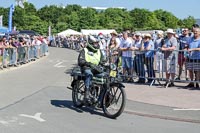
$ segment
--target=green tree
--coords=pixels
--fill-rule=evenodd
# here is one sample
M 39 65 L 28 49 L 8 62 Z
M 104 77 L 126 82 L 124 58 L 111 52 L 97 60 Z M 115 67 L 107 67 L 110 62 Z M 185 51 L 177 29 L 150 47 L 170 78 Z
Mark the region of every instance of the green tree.
M 67 26 L 65 22 L 58 22 L 55 27 L 55 29 L 58 31 L 56 32 L 60 32 L 63 31 L 67 29 Z
M 0 7 L 0 15 L 3 15 L 3 26 L 8 26 L 8 18 L 9 8 L 4 8 Z
M 73 4 L 75 5 L 68 5 L 63 9 L 65 14 L 69 15 L 73 12 L 80 12 L 82 9 L 83 8 L 79 5 Z
M 73 12 L 68 16 L 67 17 L 67 27 L 72 29 L 75 30 L 80 30 L 79 24 L 80 25 L 79 23 L 80 19 L 79 21 L 79 17 L 77 13 L 78 12 Z
M 80 29 L 95 29 L 95 28 L 97 25 L 97 16 L 96 18 L 97 14 L 96 16 L 97 13 L 95 9 L 89 8 L 86 8 L 82 9 L 79 13 L 79 19 L 80 17 L 79 21 Z
M 145 30 L 160 29 L 165 30 L 168 28 L 175 28 L 173 29 L 184 27 L 190 28 L 195 22 L 194 17 L 190 16 L 184 19 L 179 19 L 171 13 L 167 11 L 161 10 L 163 9 L 156 10 L 152 12 L 146 9 L 142 9 L 136 8 L 128 12 L 126 9 L 113 8 L 109 8 L 103 11 L 98 11 L 92 8 L 83 8 L 79 5 L 67 5 L 65 8 L 56 6 L 56 5 L 45 6 L 38 10 L 35 7 L 32 3 L 24 3 L 24 9 L 16 5 L 13 17 L 13 26 L 16 26 L 18 30 L 25 29 L 31 29 L 43 34 L 47 33 L 48 26 L 51 26 L 53 33 L 56 33 L 69 28 L 80 31 L 82 29 L 115 29 L 119 32 L 126 30 Z M 6 26 L 8 25 L 8 20 L 9 8 L 4 8 L 0 7 L 0 15 L 3 15 L 3 25 Z
M 46 6 L 40 9 L 39 9 L 37 13 L 39 17 L 43 20 L 44 20 L 49 23 L 50 23 L 55 26 L 58 22 L 59 17 L 63 15 L 64 15 L 63 8 L 55 6 L 56 5 L 52 5 L 50 6 Z
M 162 24 L 160 23 L 159 22 L 154 13 L 146 9 L 142 9 L 136 8 L 135 9 L 130 11 L 130 15 L 132 18 L 131 17 L 133 24 L 132 22 L 132 27 L 134 27 L 136 29 L 143 30 L 147 30 L 158 29 L 162 28 Z
M 191 28 L 194 23 L 196 22 L 194 18 L 195 17 L 190 16 L 182 20 L 183 24 L 182 27 L 185 28 L 183 27 L 187 28 Z
M 157 18 L 162 25 L 162 27 L 163 25 L 165 29 L 168 28 L 174 28 L 174 29 L 178 27 L 178 25 L 179 19 L 176 17 L 170 12 L 165 11 L 161 9 L 157 10 L 155 10 L 154 13 Z
M 125 15 L 126 17 L 125 12 L 123 9 L 115 8 L 109 8 L 105 10 L 105 26 L 110 29 L 115 29 L 119 31 L 122 31 L 123 30 Z

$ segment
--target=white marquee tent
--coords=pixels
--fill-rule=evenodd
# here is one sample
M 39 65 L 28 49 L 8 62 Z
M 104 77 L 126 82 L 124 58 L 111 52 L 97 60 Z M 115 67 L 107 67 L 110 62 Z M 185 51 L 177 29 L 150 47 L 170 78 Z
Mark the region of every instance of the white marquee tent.
M 60 36 L 74 35 L 82 35 L 82 33 L 76 31 L 71 29 L 66 29 L 68 30 L 63 31 L 57 34 Z
M 111 29 L 107 30 L 108 29 L 104 30 L 92 30 L 82 29 L 81 32 L 83 35 L 99 35 L 97 34 L 101 33 L 105 35 L 112 33 L 112 32 L 116 30 Z

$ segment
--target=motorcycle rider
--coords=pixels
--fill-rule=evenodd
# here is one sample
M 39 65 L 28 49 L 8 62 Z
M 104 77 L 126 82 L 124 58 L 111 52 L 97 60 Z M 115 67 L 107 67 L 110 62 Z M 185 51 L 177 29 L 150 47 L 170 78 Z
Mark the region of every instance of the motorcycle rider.
M 91 85 L 91 82 L 93 75 L 97 74 L 102 73 L 102 70 L 99 70 L 97 66 L 102 63 L 104 62 L 104 58 L 102 53 L 100 49 L 99 42 L 100 41 L 92 36 L 89 36 L 88 38 L 88 42 L 87 46 L 83 49 L 81 51 L 78 58 L 78 64 L 81 68 L 82 73 L 85 75 L 84 84 L 85 82 L 85 91 L 84 100 L 85 102 L 89 102 L 89 93 Z

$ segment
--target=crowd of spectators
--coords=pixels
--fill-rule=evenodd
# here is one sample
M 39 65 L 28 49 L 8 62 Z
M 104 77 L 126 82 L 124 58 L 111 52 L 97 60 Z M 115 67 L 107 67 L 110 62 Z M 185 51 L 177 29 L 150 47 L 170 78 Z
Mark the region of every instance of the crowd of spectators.
M 47 37 L 43 36 L 38 36 L 20 35 L 5 35 L 0 38 L 0 65 L 2 69 L 5 68 L 10 67 L 12 66 L 17 67 L 20 65 L 25 64 L 31 61 L 38 59 L 43 56 L 46 56 L 48 53 L 48 42 L 49 44 Z
M 115 31 L 108 35 L 101 33 L 94 35 L 99 41 L 99 45 L 102 52 L 105 57 L 110 57 L 110 61 L 118 66 L 118 73 L 120 73 L 123 79 L 123 81 L 128 82 L 155 84 L 156 79 L 161 78 L 167 82 L 164 85 L 167 87 L 175 86 L 174 81 L 191 81 L 186 87 L 194 87 L 199 88 L 200 74 L 200 29 L 198 25 L 194 24 L 191 30 L 183 27 L 180 33 L 177 34 L 174 30 L 170 28 L 165 31 L 160 30 L 156 30 L 153 32 L 137 32 L 125 31 L 119 34 Z M 21 62 L 26 63 L 30 57 L 26 57 L 22 54 L 18 55 L 18 57 L 16 53 L 22 53 L 25 51 L 29 54 L 25 54 L 28 56 L 33 55 L 33 58 L 38 58 L 41 53 L 45 55 L 48 51 L 47 46 L 61 47 L 74 49 L 79 50 L 83 48 L 87 45 L 87 40 L 88 36 L 84 35 L 72 35 L 64 37 L 62 36 L 56 36 L 49 39 L 50 41 L 45 37 L 40 36 L 36 36 L 32 37 L 25 35 L 26 36 L 14 37 L 10 37 L 9 39 L 3 38 L 0 41 L 1 54 L 3 53 L 1 48 L 5 48 L 4 56 L 2 56 L 4 59 L 3 66 L 6 67 L 6 54 L 9 53 L 8 48 L 12 48 L 12 57 L 10 57 L 10 64 L 17 66 L 16 62 Z M 31 47 L 27 50 L 21 50 L 20 48 L 25 46 Z M 41 47 L 44 47 L 44 52 L 41 52 Z M 31 48 L 33 53 L 34 54 L 30 54 Z M 22 61 L 20 56 L 24 56 Z M 137 78 L 134 77 L 137 77 L 138 81 L 133 81 Z M 183 75 L 184 70 L 184 77 Z
M 99 40 L 100 49 L 105 57 L 111 56 L 111 62 L 116 64 L 121 71 L 122 76 L 124 81 L 128 82 L 147 83 L 151 84 L 155 83 L 155 78 L 164 78 L 166 82 L 164 85 L 168 87 L 175 86 L 174 81 L 181 80 L 186 81 L 190 80 L 192 82 L 187 85 L 187 87 L 195 87 L 199 88 L 198 82 L 200 79 L 199 74 L 200 76 L 200 35 L 199 26 L 195 23 L 191 29 L 192 30 L 183 27 L 181 33 L 177 33 L 172 29 L 168 29 L 165 31 L 159 30 L 152 32 L 137 32 L 125 31 L 121 33 L 113 32 L 109 35 L 105 35 L 101 33 L 95 35 Z M 68 37 L 62 37 L 56 36 L 54 39 L 53 45 L 59 47 L 63 47 L 77 49 L 83 48 L 87 43 L 87 36 L 76 36 L 72 35 Z M 156 74 L 164 73 L 161 77 Z M 137 77 L 138 80 L 136 82 L 133 77 Z M 181 76 L 183 71 L 184 70 L 185 75 Z

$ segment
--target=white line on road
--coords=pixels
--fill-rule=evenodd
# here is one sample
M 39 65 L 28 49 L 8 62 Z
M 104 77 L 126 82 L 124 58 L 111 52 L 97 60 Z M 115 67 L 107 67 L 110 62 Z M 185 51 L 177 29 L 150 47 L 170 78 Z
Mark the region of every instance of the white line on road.
M 198 109 L 192 108 L 186 109 L 182 108 L 184 109 L 172 109 L 175 111 L 200 111 L 200 109 L 196 108 Z
M 20 114 L 20 116 L 31 118 L 36 120 L 40 122 L 43 122 L 47 120 L 45 120 L 40 117 L 42 113 L 37 113 L 33 116 L 24 114 Z
M 0 120 L 0 124 L 7 125 L 9 124 L 9 122 L 2 120 Z
M 11 123 L 14 123 L 18 121 L 18 118 L 16 117 L 14 117 L 10 120 L 6 120 L 8 121 L 2 120 L 0 120 L 0 124 L 7 126 L 8 125 Z
M 63 67 L 67 67 L 62 65 L 60 65 L 64 62 L 60 62 L 56 64 L 55 63 L 54 67 L 60 68 Z

